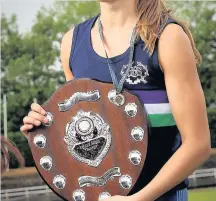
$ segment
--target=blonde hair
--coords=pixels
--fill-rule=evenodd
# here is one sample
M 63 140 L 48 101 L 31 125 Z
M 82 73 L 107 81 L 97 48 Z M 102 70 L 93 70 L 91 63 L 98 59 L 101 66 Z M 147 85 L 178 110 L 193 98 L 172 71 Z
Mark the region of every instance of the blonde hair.
M 153 53 L 156 42 L 156 41 L 159 37 L 161 32 L 161 26 L 162 28 L 165 24 L 168 18 L 172 18 L 173 19 L 182 26 L 182 27 L 189 38 L 195 56 L 196 62 L 199 66 L 202 62 L 202 58 L 198 50 L 196 49 L 193 37 L 186 23 L 177 19 L 171 14 L 172 10 L 172 9 L 165 6 L 165 0 L 137 0 L 137 8 L 139 16 L 139 20 L 137 26 L 137 31 L 142 40 L 145 42 L 145 47 L 150 55 Z

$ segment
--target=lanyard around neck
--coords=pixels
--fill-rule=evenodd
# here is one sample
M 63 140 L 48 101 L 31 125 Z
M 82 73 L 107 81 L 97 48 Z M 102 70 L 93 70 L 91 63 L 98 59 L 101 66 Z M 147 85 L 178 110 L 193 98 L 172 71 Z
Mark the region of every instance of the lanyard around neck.
M 100 15 L 99 14 L 98 21 L 98 30 L 104 47 L 105 55 L 106 53 L 107 63 L 109 67 L 109 70 L 111 75 L 112 81 L 116 89 L 117 93 L 120 93 L 122 90 L 124 82 L 126 79 L 132 67 L 133 60 L 132 62 L 134 52 L 134 48 L 136 35 L 136 30 L 135 26 L 134 28 L 131 35 L 130 42 L 130 49 L 129 60 L 128 67 L 126 71 L 123 75 L 119 82 L 118 81 L 114 71 L 109 60 L 106 50 L 104 42 L 104 39 L 102 31 L 102 24 L 100 19 Z

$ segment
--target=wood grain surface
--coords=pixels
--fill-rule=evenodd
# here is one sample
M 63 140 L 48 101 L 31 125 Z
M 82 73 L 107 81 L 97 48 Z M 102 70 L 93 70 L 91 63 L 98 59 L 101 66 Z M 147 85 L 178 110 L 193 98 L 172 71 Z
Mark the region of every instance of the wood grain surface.
M 143 105 L 136 96 L 124 89 L 122 93 L 125 98 L 125 104 L 121 106 L 117 106 L 110 102 L 107 96 L 109 91 L 113 89 L 113 85 L 108 83 L 104 83 L 94 80 L 84 78 L 82 79 L 75 79 L 67 82 L 53 93 L 52 95 L 42 106 L 46 111 L 52 113 L 54 120 L 53 124 L 49 127 L 42 125 L 38 127 L 34 127 L 29 133 L 28 141 L 32 152 L 36 167 L 42 177 L 54 192 L 66 200 L 73 200 L 72 195 L 75 190 L 82 189 L 85 193 L 86 201 L 97 201 L 100 193 L 106 191 L 113 195 L 127 195 L 132 188 L 138 178 L 143 167 L 146 156 L 148 140 L 148 132 L 146 114 Z M 110 126 L 110 130 L 112 137 L 112 142 L 108 152 L 98 167 L 92 167 L 75 159 L 69 152 L 66 144 L 63 140 L 66 134 L 66 126 L 73 116 L 75 116 L 80 109 L 86 112 L 91 111 L 100 115 Z M 114 177 L 114 179 L 108 181 L 106 185 L 100 187 L 92 186 L 85 186 L 81 188 L 78 182 L 78 178 L 83 175 L 98 177 L 102 176 L 105 172 L 114 167 L 120 167 L 121 173 L 122 175 L 129 174 L 132 178 L 132 185 L 130 189 L 125 189 L 120 186 L 119 181 L 119 177 Z M 59 112 L 58 103 L 68 99 L 76 92 L 83 92 L 92 91 L 94 90 L 99 90 L 100 94 L 100 100 L 89 102 L 85 101 L 81 101 L 66 112 Z M 133 165 L 128 158 L 128 153 L 133 150 L 137 150 L 142 153 L 142 159 L 140 165 Z M 131 130 L 136 126 L 140 126 L 145 130 L 144 139 L 141 141 L 134 140 L 131 135 Z M 53 177 L 61 173 L 66 179 L 66 184 L 65 188 L 61 190 L 56 188 L 53 183 Z M 138 107 L 138 111 L 136 117 L 129 117 L 124 110 L 126 103 L 136 103 Z M 38 134 L 43 134 L 47 140 L 45 148 L 37 148 L 33 142 L 33 138 Z M 51 170 L 47 171 L 40 166 L 40 159 L 44 156 L 51 156 L 53 163 Z

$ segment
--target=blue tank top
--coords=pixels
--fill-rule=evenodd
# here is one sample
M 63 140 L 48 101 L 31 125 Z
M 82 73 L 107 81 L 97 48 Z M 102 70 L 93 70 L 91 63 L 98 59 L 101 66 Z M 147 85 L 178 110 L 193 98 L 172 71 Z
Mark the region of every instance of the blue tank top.
M 123 86 L 132 93 L 138 96 L 145 106 L 150 122 L 150 133 L 146 159 L 144 167 L 136 183 L 129 194 L 133 194 L 142 189 L 145 185 L 149 183 L 178 148 L 181 144 L 181 137 L 172 114 L 165 86 L 164 75 L 160 67 L 158 60 L 158 40 L 156 41 L 156 45 L 153 53 L 150 57 L 145 49 L 144 51 L 144 42 L 140 39 L 136 41 L 133 60 L 133 68 L 130 72 Z M 69 61 L 70 68 L 75 78 L 89 78 L 104 82 L 112 83 L 112 81 L 106 58 L 99 56 L 94 50 L 91 43 L 91 30 L 97 18 L 98 15 L 94 17 L 76 25 L 74 29 L 71 51 Z M 130 47 L 123 54 L 110 58 L 112 64 L 119 81 L 122 75 L 126 70 L 129 59 Z M 168 194 L 178 189 L 187 188 L 189 183 L 188 178 L 164 194 Z M 161 27 L 163 29 L 167 24 L 172 23 L 178 24 L 174 19 L 169 18 L 165 26 Z

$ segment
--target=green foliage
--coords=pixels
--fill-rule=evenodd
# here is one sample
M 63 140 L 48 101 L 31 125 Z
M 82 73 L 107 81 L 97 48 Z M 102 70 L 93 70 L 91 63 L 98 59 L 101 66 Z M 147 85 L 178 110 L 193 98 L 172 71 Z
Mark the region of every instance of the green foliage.
M 9 138 L 15 145 L 20 151 L 25 160 L 25 166 L 28 167 L 33 166 L 34 164 L 32 156 L 30 149 L 28 145 L 28 141 L 27 140 L 23 135 L 22 133 L 18 131 L 19 132 L 9 132 L 8 135 Z M 18 161 L 14 155 L 10 153 L 9 155 L 10 157 L 10 168 L 15 168 L 19 167 Z
M 97 2 L 74 2 L 58 1 L 50 8 L 41 7 L 40 11 L 38 12 L 36 21 L 32 28 L 31 32 L 23 34 L 19 34 L 17 26 L 17 20 L 15 14 L 8 19 L 3 14 L 1 20 L 1 32 L 2 38 L 1 43 L 2 55 L 1 59 L 2 83 L 2 94 L 7 94 L 7 109 L 9 137 L 18 145 L 26 160 L 26 165 L 29 166 L 33 164 L 27 141 L 22 136 L 21 132 L 19 131 L 20 127 L 23 123 L 23 117 L 27 115 L 30 110 L 30 106 L 34 98 L 36 98 L 39 104 L 43 104 L 57 88 L 65 82 L 65 78 L 61 68 L 60 57 L 60 45 L 62 36 L 75 24 L 93 16 L 98 12 L 98 6 Z M 17 166 L 16 160 L 12 160 L 15 162 L 10 166 L 15 167 Z M 1 106 L 1 117 L 3 117 L 3 111 Z M 3 126 L 3 118 L 1 118 L 1 123 Z M 3 127 L 1 127 L 1 133 L 3 133 Z

